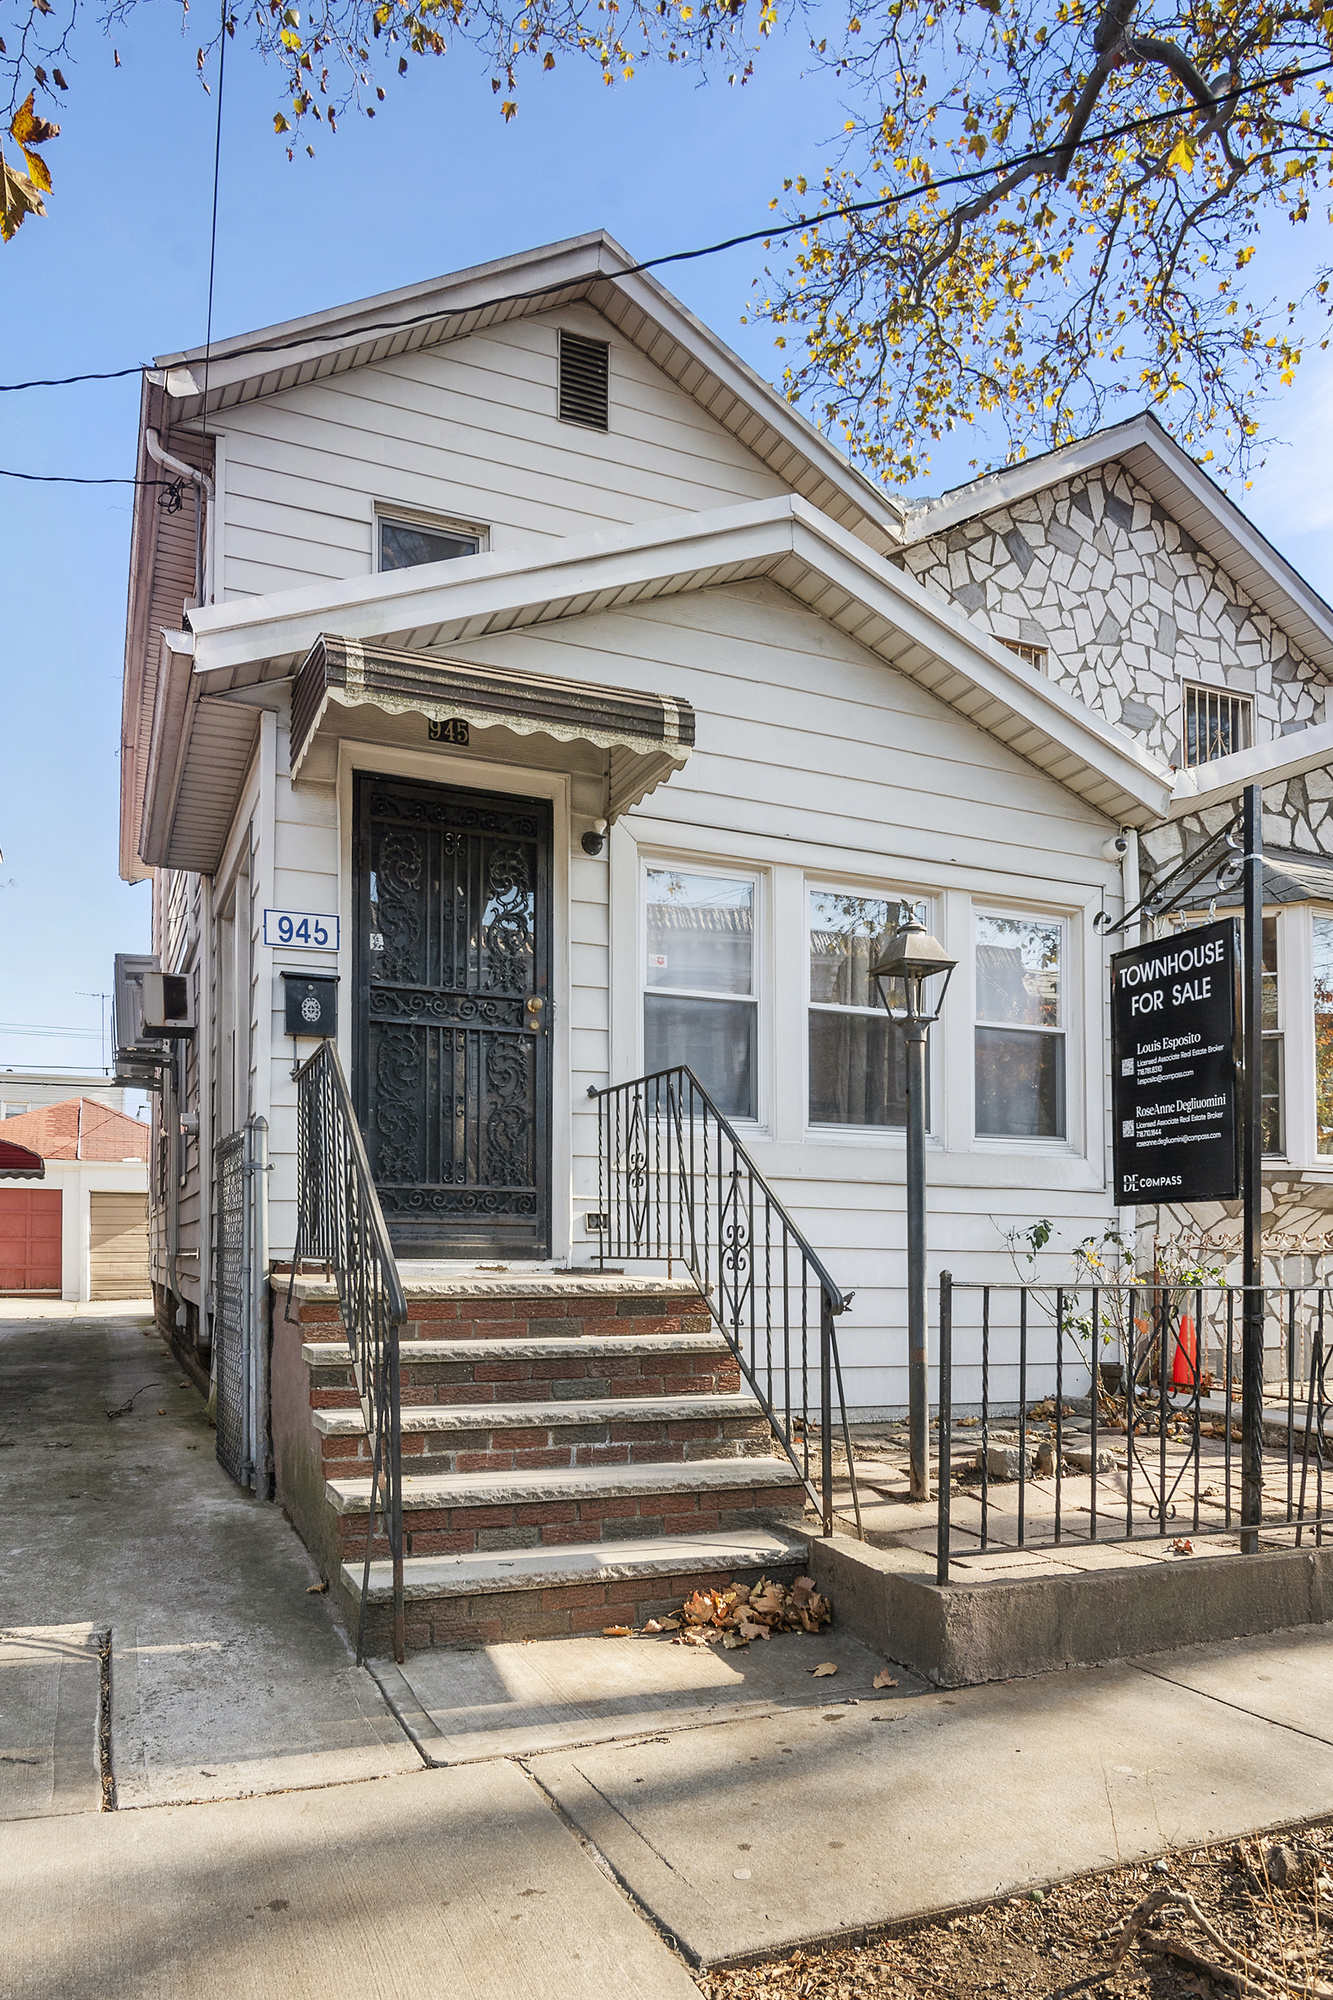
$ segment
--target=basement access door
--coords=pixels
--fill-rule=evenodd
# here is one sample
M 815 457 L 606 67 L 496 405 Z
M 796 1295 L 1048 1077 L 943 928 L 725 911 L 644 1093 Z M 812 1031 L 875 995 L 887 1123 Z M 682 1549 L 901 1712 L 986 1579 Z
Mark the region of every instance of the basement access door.
M 542 1258 L 550 1253 L 550 999 L 552 815 L 550 803 L 359 773 L 356 784 L 354 839 L 354 1091 L 370 1163 L 396 1255 L 413 1259 Z

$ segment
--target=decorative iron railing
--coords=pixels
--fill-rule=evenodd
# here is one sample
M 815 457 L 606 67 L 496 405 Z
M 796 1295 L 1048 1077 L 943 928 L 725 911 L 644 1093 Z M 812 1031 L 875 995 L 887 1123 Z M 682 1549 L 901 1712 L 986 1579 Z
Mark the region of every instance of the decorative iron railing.
M 297 1273 L 308 1263 L 322 1265 L 335 1282 L 371 1453 L 371 1489 L 357 1637 L 357 1661 L 364 1658 L 365 1621 L 377 1510 L 383 1522 L 392 1564 L 394 1655 L 401 1663 L 405 1648 L 399 1339 L 407 1304 L 348 1087 L 333 1041 L 324 1041 L 298 1071 L 298 1198 L 297 1239 L 288 1294 L 289 1309 Z
M 1238 1285 L 960 1285 L 946 1272 L 940 1279 L 938 1581 L 949 1582 L 952 1564 L 993 1550 L 1168 1539 L 1183 1555 L 1238 1538 L 1243 1551 L 1311 1534 L 1316 1545 L 1333 1521 L 1325 1501 L 1325 1471 L 1330 1462 L 1328 1365 L 1333 1329 L 1333 1290 L 1318 1285 L 1259 1287 L 1264 1385 L 1262 1405 L 1244 1406 L 1242 1365 L 1246 1291 Z
M 834 1321 L 851 1303 L 746 1153 L 735 1131 L 689 1068 L 680 1066 L 589 1093 L 598 1105 L 600 1263 L 640 1260 L 682 1264 L 692 1277 L 820 1517 L 824 1535 L 834 1533 L 834 1398 L 837 1406 L 852 1506 L 859 1534 L 861 1521 Z M 817 1386 L 818 1412 L 811 1411 L 812 1382 Z M 811 1446 L 818 1438 L 818 1468 Z

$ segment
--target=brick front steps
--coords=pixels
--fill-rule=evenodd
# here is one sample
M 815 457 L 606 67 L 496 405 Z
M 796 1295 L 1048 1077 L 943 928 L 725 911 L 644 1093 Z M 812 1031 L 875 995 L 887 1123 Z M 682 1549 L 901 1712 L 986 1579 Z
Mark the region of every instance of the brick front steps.
M 674 1535 L 665 1548 L 661 1538 L 477 1556 L 420 1557 L 406 1567 L 407 1643 L 413 1647 L 461 1643 L 475 1646 L 508 1639 L 568 1636 L 600 1631 L 608 1625 L 641 1625 L 652 1617 L 662 1618 L 696 1589 L 715 1587 L 719 1581 L 757 1582 L 762 1574 L 789 1582 L 808 1564 L 808 1546 L 802 1537 L 777 1530 Z M 380 1649 L 387 1647 L 392 1589 L 389 1563 L 372 1561 L 367 1600 L 367 1630 Z M 364 1562 L 348 1563 L 342 1585 L 350 1599 L 359 1602 Z
M 411 1282 L 401 1353 L 405 1560 L 410 1645 L 438 1645 L 577 1632 L 658 1615 L 699 1585 L 796 1573 L 807 1553 L 799 1529 L 805 1494 L 692 1283 L 585 1274 L 505 1275 Z M 273 1423 L 279 1499 L 317 1559 L 349 1624 L 358 1616 L 370 1490 L 369 1454 L 333 1286 L 304 1278 L 287 1315 L 284 1283 L 274 1289 Z M 376 1534 L 366 1627 L 381 1650 L 387 1642 L 388 1544 Z

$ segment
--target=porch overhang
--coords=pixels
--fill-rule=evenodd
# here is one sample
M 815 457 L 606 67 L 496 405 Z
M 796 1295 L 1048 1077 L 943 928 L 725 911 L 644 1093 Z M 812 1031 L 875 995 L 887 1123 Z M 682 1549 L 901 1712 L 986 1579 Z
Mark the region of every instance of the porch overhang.
M 451 660 L 431 653 L 364 643 L 357 638 L 320 634 L 294 677 L 291 714 L 291 777 L 297 783 L 309 752 L 320 734 L 352 733 L 351 713 L 368 705 L 392 715 L 414 714 L 438 723 L 462 722 L 475 729 L 503 728 L 519 736 L 543 736 L 559 743 L 588 743 L 608 754 L 608 821 L 613 821 L 685 765 L 695 742 L 695 714 L 689 702 L 670 696 L 567 680 L 519 669 Z

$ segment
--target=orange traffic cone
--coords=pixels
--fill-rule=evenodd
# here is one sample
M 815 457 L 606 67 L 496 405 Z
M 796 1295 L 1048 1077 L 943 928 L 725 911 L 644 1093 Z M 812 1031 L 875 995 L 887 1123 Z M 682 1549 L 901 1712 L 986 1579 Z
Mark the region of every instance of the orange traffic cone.
M 1191 1315 L 1182 1313 L 1177 1329 L 1172 1374 L 1172 1387 L 1194 1390 L 1197 1379 L 1197 1337 Z

